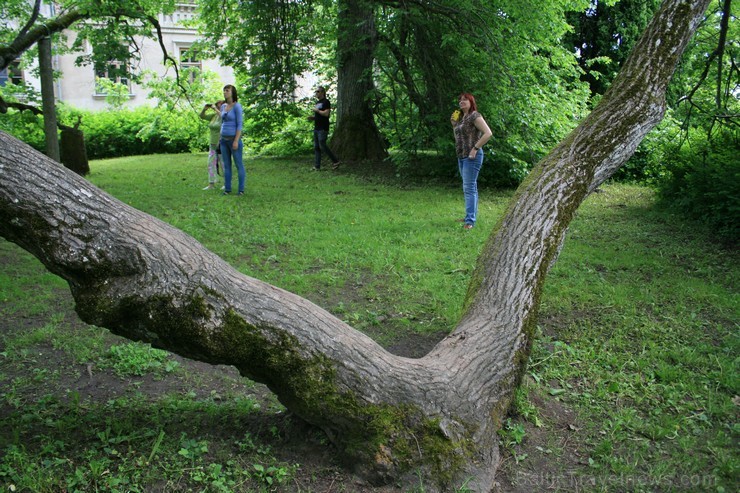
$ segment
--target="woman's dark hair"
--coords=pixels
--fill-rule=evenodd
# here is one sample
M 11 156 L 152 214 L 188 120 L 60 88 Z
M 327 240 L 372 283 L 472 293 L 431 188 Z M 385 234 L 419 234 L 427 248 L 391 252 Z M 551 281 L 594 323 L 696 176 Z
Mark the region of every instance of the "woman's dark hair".
M 477 107 L 476 103 L 475 98 L 472 94 L 468 93 L 461 93 L 458 100 L 463 98 L 467 99 L 470 103 L 470 108 L 469 112 L 471 113 L 475 111 L 477 111 Z
M 238 100 L 238 96 L 236 88 L 232 85 L 225 85 L 223 89 L 230 88 L 231 92 L 232 100 L 233 102 L 237 102 Z

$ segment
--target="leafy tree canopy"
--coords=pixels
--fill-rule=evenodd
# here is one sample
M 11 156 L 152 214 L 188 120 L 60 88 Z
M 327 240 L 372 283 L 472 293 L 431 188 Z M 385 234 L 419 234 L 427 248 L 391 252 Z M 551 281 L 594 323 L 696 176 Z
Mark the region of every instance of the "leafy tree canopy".
M 80 64 L 106 65 L 112 60 L 126 61 L 133 65 L 141 58 L 140 45 L 143 38 L 162 38 L 158 18 L 159 13 L 174 12 L 175 0 L 62 0 L 45 7 L 40 0 L 33 2 L 26 0 L 5 0 L 0 7 L 0 69 L 6 68 L 10 63 L 24 55 L 33 56 L 36 43 L 44 37 L 51 36 L 57 41 L 66 41 L 61 34 L 67 29 L 77 30 L 77 34 L 69 50 L 82 53 L 76 62 Z M 0 112 L 7 111 L 8 104 L 3 97 L 8 97 L 8 90 L 0 94 Z M 56 42 L 55 47 L 62 51 L 67 43 Z M 93 50 L 84 50 L 85 42 L 92 46 Z
M 570 28 L 565 19 L 566 12 L 586 10 L 588 0 L 544 0 L 534 10 L 531 3 L 518 0 L 444 0 L 437 1 L 349 0 L 340 3 L 329 0 L 265 0 L 239 3 L 204 0 L 200 2 L 202 29 L 212 54 L 216 54 L 227 64 L 243 68 L 244 85 L 252 88 L 253 102 L 267 96 L 274 101 L 291 100 L 299 74 L 312 70 L 322 82 L 333 84 L 337 68 L 337 40 L 343 29 L 352 31 L 356 26 L 338 26 L 338 10 L 357 4 L 369 5 L 374 13 L 375 38 L 371 40 L 356 39 L 355 43 L 373 42 L 375 46 L 373 72 L 374 92 L 367 95 L 385 138 L 394 147 L 410 152 L 422 149 L 436 149 L 448 153 L 451 145 L 448 120 L 459 92 L 472 92 L 478 98 L 479 106 L 497 136 L 496 149 L 500 159 L 533 162 L 582 116 L 588 92 L 580 80 L 581 74 L 573 52 L 561 42 Z

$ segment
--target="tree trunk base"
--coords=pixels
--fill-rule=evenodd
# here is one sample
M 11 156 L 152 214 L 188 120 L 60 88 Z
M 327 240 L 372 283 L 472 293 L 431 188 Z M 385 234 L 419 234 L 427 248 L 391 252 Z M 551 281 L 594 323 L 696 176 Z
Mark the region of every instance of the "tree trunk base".
M 344 161 L 360 161 L 364 160 L 375 161 L 382 161 L 388 157 L 388 152 L 383 144 L 383 140 L 374 122 L 349 121 L 345 119 L 342 125 L 338 126 L 335 130 L 332 137 L 330 146 L 338 157 Z

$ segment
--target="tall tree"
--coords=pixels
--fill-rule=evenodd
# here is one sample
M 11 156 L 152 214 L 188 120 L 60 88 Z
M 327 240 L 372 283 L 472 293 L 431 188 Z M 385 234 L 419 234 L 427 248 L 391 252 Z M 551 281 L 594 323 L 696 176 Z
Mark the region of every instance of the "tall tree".
M 325 430 L 347 460 L 374 482 L 401 481 L 418 484 L 420 475 L 428 491 L 449 491 L 464 483 L 474 491 L 487 492 L 492 488 L 499 458 L 496 435 L 529 356 L 544 279 L 564 239 L 567 228 L 581 202 L 628 158 L 643 137 L 664 116 L 665 90 L 679 58 L 710 0 L 666 0 L 609 90 L 591 114 L 536 167 L 518 191 L 483 250 L 471 280 L 461 320 L 453 332 L 422 359 L 408 359 L 392 355 L 365 336 L 306 300 L 241 274 L 179 230 L 123 204 L 4 133 L 0 133 L 0 235 L 33 253 L 53 272 L 68 281 L 82 320 L 201 361 L 234 365 L 244 375 L 267 384 L 291 411 Z
M 373 67 L 377 37 L 375 22 L 376 3 L 371 0 L 339 0 L 336 7 L 330 2 L 313 2 L 309 0 L 267 0 L 228 5 L 217 0 L 205 0 L 200 4 L 202 30 L 209 41 L 209 48 L 227 63 L 234 66 L 255 87 L 253 92 L 257 98 L 270 97 L 274 102 L 291 99 L 299 76 L 315 67 L 316 58 L 321 50 L 336 52 L 335 68 L 338 94 L 336 105 L 336 126 L 332 143 L 333 150 L 344 160 L 383 159 L 386 155 L 384 142 L 375 124 L 372 107 L 373 89 Z M 322 44 L 335 44 L 329 47 Z
M 379 161 L 387 156 L 383 140 L 376 125 L 372 104 L 375 97 L 373 73 L 373 67 L 378 36 L 375 21 L 375 7 L 369 0 L 339 0 L 337 47 L 337 90 L 338 94 L 337 109 L 337 125 L 332 137 L 331 144 L 335 152 L 344 159 L 352 160 L 363 159 Z

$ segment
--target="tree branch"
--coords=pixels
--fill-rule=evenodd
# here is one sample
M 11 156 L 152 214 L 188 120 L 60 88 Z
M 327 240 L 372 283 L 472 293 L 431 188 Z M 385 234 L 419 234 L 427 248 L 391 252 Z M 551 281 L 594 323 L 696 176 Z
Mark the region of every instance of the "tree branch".
M 21 33 L 9 44 L 4 46 L 0 46 L 0 70 L 4 69 L 14 60 L 31 47 L 42 38 L 51 34 L 60 32 L 67 28 L 76 22 L 86 17 L 88 15 L 78 10 L 74 9 L 41 25 L 38 25 L 32 28 L 25 33 Z
M 5 100 L 0 96 L 0 114 L 5 114 L 9 108 L 17 109 L 19 111 L 29 111 L 36 115 L 42 115 L 43 111 L 35 106 L 19 102 L 9 102 Z
M 148 16 L 147 19 L 155 28 L 159 45 L 163 54 L 163 63 L 166 67 L 168 61 L 175 70 L 176 78 L 176 84 L 180 89 L 182 94 L 186 99 L 192 108 L 195 109 L 194 105 L 190 99 L 188 90 L 183 86 L 181 79 L 177 61 L 169 55 L 164 42 L 161 26 L 158 20 L 152 16 Z
M 27 22 L 21 29 L 15 39 L 25 36 L 27 32 L 31 27 L 35 23 L 40 11 L 41 0 L 36 0 L 33 9 L 31 16 Z
M 717 66 L 716 89 L 715 103 L 717 111 L 722 110 L 722 71 L 723 59 L 729 25 L 729 21 L 731 10 L 731 0 L 724 0 L 723 5 L 718 44 L 715 52 L 717 55 L 718 62 Z

